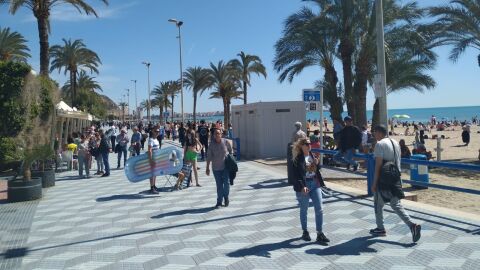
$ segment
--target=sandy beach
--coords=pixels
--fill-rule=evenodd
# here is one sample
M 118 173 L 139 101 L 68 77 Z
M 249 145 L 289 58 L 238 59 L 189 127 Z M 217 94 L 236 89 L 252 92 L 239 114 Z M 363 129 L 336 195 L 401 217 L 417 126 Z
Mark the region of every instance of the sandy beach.
M 462 128 L 458 126 L 449 129 L 448 131 L 439 131 L 433 130 L 424 132 L 430 138 L 434 135 L 440 136 L 443 135 L 447 138 L 442 140 L 442 161 L 447 161 L 480 165 L 479 157 L 480 141 L 480 126 L 471 126 L 471 138 L 469 146 L 464 146 L 461 136 Z M 480 195 L 476 195 L 431 188 L 424 190 L 418 190 L 410 188 L 410 185 L 404 185 L 406 191 L 416 194 L 419 202 L 425 203 L 448 208 L 455 209 L 476 214 L 480 214 Z M 469 171 L 456 170 L 441 168 L 431 168 L 429 172 L 429 177 L 430 183 L 480 190 L 480 173 Z M 396 140 L 404 139 L 408 147 L 412 150 L 415 136 L 404 136 L 405 128 L 398 127 L 393 130 L 399 135 L 390 136 Z M 357 188 L 362 190 L 366 190 L 366 181 L 362 180 L 340 180 L 335 183 Z M 432 151 L 432 160 L 436 160 L 437 155 L 435 151 L 437 144 L 437 139 L 426 139 L 425 144 L 428 151 Z M 410 178 L 408 169 L 402 172 L 404 180 Z M 330 122 L 328 127 L 331 132 L 332 127 Z M 319 127 L 312 127 L 313 130 Z M 409 130 L 414 130 L 411 126 Z

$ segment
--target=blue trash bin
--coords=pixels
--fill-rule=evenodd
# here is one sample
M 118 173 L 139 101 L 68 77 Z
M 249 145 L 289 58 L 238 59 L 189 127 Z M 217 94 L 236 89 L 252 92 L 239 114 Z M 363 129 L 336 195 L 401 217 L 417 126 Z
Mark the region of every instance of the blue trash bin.
M 419 182 L 428 183 L 429 183 L 429 179 L 428 166 L 424 165 L 412 164 L 410 166 L 410 180 Z M 411 159 L 418 160 L 427 160 L 427 156 L 422 154 L 415 154 L 411 156 Z M 417 185 L 412 184 L 412 187 L 418 189 L 428 189 L 428 187 L 427 186 Z

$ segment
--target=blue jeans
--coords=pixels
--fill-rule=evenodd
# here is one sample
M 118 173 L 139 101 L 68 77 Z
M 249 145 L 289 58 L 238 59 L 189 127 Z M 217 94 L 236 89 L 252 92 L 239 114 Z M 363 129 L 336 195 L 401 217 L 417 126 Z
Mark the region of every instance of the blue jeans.
M 357 166 L 358 164 L 353 158 L 355 153 L 355 149 L 351 148 L 352 149 L 347 149 L 346 151 L 342 153 L 341 150 L 336 154 L 334 156 L 334 160 L 337 161 L 348 164 L 353 166 Z
M 125 166 L 127 158 L 127 145 L 122 145 L 124 146 L 118 146 L 118 158 L 117 167 L 120 167 L 120 163 L 122 155 L 123 152 L 124 160 L 124 166 Z
M 216 171 L 214 170 L 213 172 L 216 183 L 217 191 L 217 205 L 221 205 L 222 203 L 223 198 L 228 199 L 230 186 L 229 179 L 229 174 L 227 169 L 226 168 L 223 170 Z
M 109 159 L 108 155 L 109 157 L 109 152 L 103 152 L 101 153 L 105 169 L 105 174 L 109 175 L 110 173 Z
M 308 194 L 300 192 L 296 192 L 296 197 L 298 201 L 300 209 L 300 219 L 302 230 L 307 231 L 307 216 L 309 204 L 309 199 L 311 199 L 313 203 L 315 212 L 315 216 L 316 228 L 317 232 L 322 232 L 323 222 L 323 213 L 322 198 L 322 194 L 321 189 L 317 188 L 317 181 L 313 180 L 309 180 L 311 181 L 306 181 L 306 187 L 310 190 Z
M 90 173 L 89 168 L 89 162 L 88 158 L 87 158 L 83 155 L 78 155 L 79 172 L 79 176 L 82 177 L 83 175 L 83 171 L 85 168 L 86 174 L 86 175 L 88 178 Z

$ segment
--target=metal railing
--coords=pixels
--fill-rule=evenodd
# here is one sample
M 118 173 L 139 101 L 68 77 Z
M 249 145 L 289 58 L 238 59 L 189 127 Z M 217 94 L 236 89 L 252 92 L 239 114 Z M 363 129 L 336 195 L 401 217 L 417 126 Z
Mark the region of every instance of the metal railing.
M 443 162 L 437 161 L 430 161 L 411 159 L 402 158 L 401 161 L 404 164 L 425 165 L 423 166 L 445 168 L 480 172 L 480 166 L 476 165 L 467 164 L 461 163 Z M 366 160 L 367 162 L 366 169 L 367 167 L 367 173 L 357 173 L 359 174 L 367 176 L 367 191 L 369 196 L 373 196 L 372 187 L 374 181 L 375 167 L 375 159 L 373 154 L 366 154 L 358 153 L 354 155 L 357 158 Z M 455 191 L 472 194 L 480 195 L 480 190 L 469 189 L 465 188 L 443 185 L 410 180 L 406 180 L 402 179 L 402 182 L 410 184 L 414 184 L 415 186 L 430 187 L 440 189 Z M 331 155 L 334 155 L 338 153 L 338 151 L 316 149 L 312 149 L 312 152 Z M 480 179 L 480 173 L 479 175 L 479 181 Z

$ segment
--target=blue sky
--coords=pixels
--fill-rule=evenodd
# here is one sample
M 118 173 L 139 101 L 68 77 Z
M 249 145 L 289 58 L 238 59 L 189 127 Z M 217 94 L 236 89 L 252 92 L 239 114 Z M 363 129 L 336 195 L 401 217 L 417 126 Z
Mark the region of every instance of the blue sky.
M 298 0 L 138 0 L 109 0 L 110 4 L 107 8 L 95 0 L 86 0 L 98 10 L 100 18 L 81 15 L 71 8 L 58 6 L 52 11 L 50 45 L 63 44 L 62 38 L 82 39 L 88 47 L 98 53 L 103 63 L 97 78 L 107 95 L 119 103 L 129 87 L 131 108 L 135 104 L 133 79 L 137 80 L 137 94 L 139 102 L 147 97 L 147 72 L 141 61 L 151 61 L 151 81 L 152 87 L 162 81 L 179 79 L 179 58 L 177 34 L 175 25 L 166 21 L 170 18 L 176 18 L 185 21 L 182 30 L 184 67 L 197 66 L 207 67 L 210 62 L 227 61 L 233 58 L 241 51 L 260 56 L 267 68 L 268 75 L 267 79 L 254 77 L 249 92 L 249 102 L 266 101 L 300 100 L 302 89 L 312 87 L 315 80 L 323 77 L 323 71 L 314 67 L 307 69 L 291 83 L 278 83 L 278 75 L 273 69 L 274 45 L 281 35 L 284 20 L 306 4 Z M 421 94 L 411 90 L 389 95 L 388 100 L 389 108 L 408 108 L 454 106 L 480 105 L 478 90 L 480 83 L 480 69 L 477 63 L 477 56 L 480 52 L 469 49 L 456 64 L 448 60 L 448 48 L 437 49 L 439 59 L 436 69 L 430 72 L 438 84 L 434 90 Z M 0 26 L 9 27 L 25 36 L 31 49 L 30 63 L 37 71 L 39 66 L 38 37 L 36 22 L 28 10 L 22 9 L 15 16 L 8 14 L 6 6 L 0 6 Z M 208 92 L 199 99 L 197 111 L 214 111 L 223 109 L 221 100 L 210 100 Z M 192 112 L 191 91 L 184 90 L 185 112 Z M 68 77 L 55 71 L 50 75 L 62 85 Z M 447 2 L 446 0 L 420 0 L 420 5 L 425 6 Z M 367 109 L 371 109 L 374 101 L 373 91 L 369 91 L 367 102 Z M 180 111 L 180 97 L 175 100 L 175 111 Z M 241 104 L 242 100 L 235 100 L 232 104 Z

